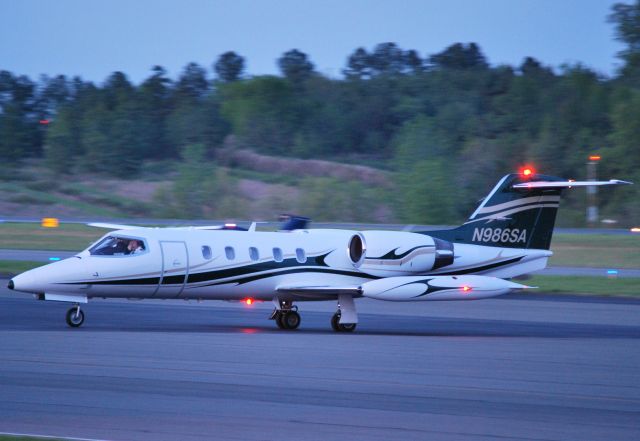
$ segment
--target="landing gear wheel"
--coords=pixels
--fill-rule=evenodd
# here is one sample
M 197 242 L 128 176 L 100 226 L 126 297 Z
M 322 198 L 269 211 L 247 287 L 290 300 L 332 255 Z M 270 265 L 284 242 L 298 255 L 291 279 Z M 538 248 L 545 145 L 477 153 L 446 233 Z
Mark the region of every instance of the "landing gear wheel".
M 84 322 L 85 317 L 83 311 L 78 307 L 71 307 L 67 312 L 66 317 L 66 321 L 69 326 L 75 328 L 80 327 Z
M 281 314 L 280 322 L 282 323 L 284 329 L 292 330 L 298 328 L 300 324 L 301 320 L 300 314 L 295 311 L 288 311 L 288 312 Z
M 337 312 L 332 316 L 331 322 L 331 326 L 334 331 L 339 332 L 340 332 L 339 324 L 340 314 L 341 313 Z
M 357 324 L 353 323 L 349 324 L 339 324 L 340 333 L 341 332 L 353 332 L 356 328 Z
M 331 325 L 333 330 L 337 332 L 353 332 L 356 328 L 357 324 L 353 323 L 349 324 L 340 324 L 339 322 L 341 315 L 339 311 L 333 315 L 333 316 L 331 320 Z
M 283 318 L 284 314 L 282 312 L 278 311 L 276 314 L 274 319 L 279 329 L 286 329 L 285 325 L 283 322 Z

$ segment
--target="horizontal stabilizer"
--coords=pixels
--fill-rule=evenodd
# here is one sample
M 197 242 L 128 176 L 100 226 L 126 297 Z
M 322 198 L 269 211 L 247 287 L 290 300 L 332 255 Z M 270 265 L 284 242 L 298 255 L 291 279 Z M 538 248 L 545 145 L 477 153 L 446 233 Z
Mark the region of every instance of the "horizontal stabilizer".
M 563 188 L 580 187 L 595 186 L 618 185 L 629 185 L 634 183 L 626 181 L 613 179 L 606 181 L 535 181 L 516 184 L 511 187 L 517 189 L 542 188 Z

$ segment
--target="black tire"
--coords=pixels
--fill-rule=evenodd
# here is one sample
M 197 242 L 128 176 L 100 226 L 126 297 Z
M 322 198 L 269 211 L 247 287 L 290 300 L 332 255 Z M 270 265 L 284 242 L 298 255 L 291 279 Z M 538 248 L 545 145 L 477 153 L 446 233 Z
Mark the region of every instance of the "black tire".
M 76 328 L 80 327 L 84 322 L 85 317 L 83 311 L 79 310 L 75 307 L 68 309 L 66 316 L 66 320 L 67 324 L 71 327 Z
M 281 312 L 278 312 L 275 317 L 275 321 L 279 329 L 286 329 L 285 324 L 283 321 L 283 316 L 285 315 Z
M 357 324 L 353 323 L 351 324 L 339 324 L 340 330 L 340 332 L 353 332 L 356 328 Z
M 340 326 L 339 324 L 340 314 L 341 313 L 337 312 L 332 316 L 331 323 L 331 325 L 332 329 L 336 332 L 341 332 Z
M 286 329 L 290 330 L 297 329 L 301 323 L 301 319 L 300 314 L 295 311 L 289 311 L 283 315 L 282 322 Z

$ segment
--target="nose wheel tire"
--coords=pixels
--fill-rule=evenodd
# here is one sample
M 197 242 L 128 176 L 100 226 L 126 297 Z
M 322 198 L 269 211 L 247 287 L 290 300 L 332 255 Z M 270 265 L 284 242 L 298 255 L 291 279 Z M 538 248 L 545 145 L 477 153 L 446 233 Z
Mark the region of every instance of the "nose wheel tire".
M 301 320 L 300 314 L 298 312 L 291 310 L 293 311 L 280 311 L 275 319 L 278 326 L 281 329 L 291 330 L 296 329 L 299 327 Z
M 69 326 L 75 328 L 80 327 L 84 322 L 85 317 L 84 312 L 77 307 L 73 307 L 68 310 L 66 316 L 66 321 Z
M 337 332 L 353 332 L 356 328 L 357 324 L 353 323 L 349 324 L 340 324 L 339 321 L 341 317 L 341 315 L 339 311 L 333 315 L 333 316 L 331 320 L 331 325 L 333 330 Z

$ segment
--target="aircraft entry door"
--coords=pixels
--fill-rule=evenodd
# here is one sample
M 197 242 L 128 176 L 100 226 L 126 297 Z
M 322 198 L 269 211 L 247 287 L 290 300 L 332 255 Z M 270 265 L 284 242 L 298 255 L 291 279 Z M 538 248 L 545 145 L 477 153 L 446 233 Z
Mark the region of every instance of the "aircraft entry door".
M 188 259 L 187 248 L 185 242 L 173 241 L 161 241 L 162 263 L 163 264 L 159 288 L 155 297 L 167 298 L 168 297 L 178 297 L 183 291 L 188 275 L 189 264 Z

